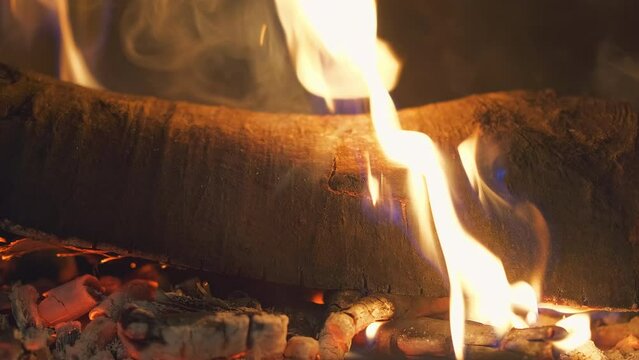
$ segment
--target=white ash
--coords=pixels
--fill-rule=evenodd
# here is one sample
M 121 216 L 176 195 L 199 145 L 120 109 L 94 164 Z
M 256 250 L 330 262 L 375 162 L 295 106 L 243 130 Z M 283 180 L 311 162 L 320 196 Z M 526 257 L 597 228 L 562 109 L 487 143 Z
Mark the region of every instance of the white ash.
M 595 345 L 593 341 L 589 340 L 578 348 L 560 355 L 560 360 L 608 360 L 608 357 Z

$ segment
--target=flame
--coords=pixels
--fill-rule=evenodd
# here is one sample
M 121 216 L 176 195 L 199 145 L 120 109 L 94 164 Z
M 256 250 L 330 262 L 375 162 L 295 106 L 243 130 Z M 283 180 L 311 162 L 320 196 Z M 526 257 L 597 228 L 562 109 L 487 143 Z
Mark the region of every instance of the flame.
M 364 96 L 369 98 L 371 117 L 379 145 L 388 160 L 408 170 L 408 185 L 411 211 L 417 222 L 414 226 L 423 252 L 440 271 L 448 275 L 450 291 L 450 324 L 454 352 L 458 359 L 463 358 L 465 321 L 472 320 L 493 326 L 497 334 L 504 335 L 511 327 L 525 327 L 537 320 L 537 303 L 541 280 L 541 274 L 534 277 L 533 285 L 525 282 L 510 284 L 500 260 L 465 230 L 457 216 L 445 170 L 446 164 L 445 157 L 427 134 L 402 129 L 395 106 L 388 92 L 388 79 L 396 79 L 399 66 L 396 58 L 389 61 L 390 51 L 380 51 L 380 44 L 377 38 L 376 5 L 374 0 L 328 1 L 298 0 L 275 0 L 300 82 L 311 92 L 324 97 L 329 104 L 334 98 L 355 98 Z M 504 208 L 509 203 L 490 189 L 481 179 L 475 159 L 476 138 L 472 138 L 460 145 L 459 152 L 469 180 L 484 204 L 492 200 Z M 533 227 L 547 240 L 547 229 L 537 209 L 524 203 L 514 209 L 523 220 L 533 220 Z M 370 162 L 368 158 L 369 189 L 373 202 L 377 202 L 378 186 L 370 168 Z M 541 241 L 540 249 L 544 252 L 545 241 Z
M 376 321 L 378 322 L 374 322 L 367 326 L 365 330 L 365 334 L 367 341 L 368 344 L 372 344 L 374 341 L 376 337 L 377 333 L 379 329 L 385 322 L 381 321 Z
M 495 212 L 501 216 L 510 216 L 514 213 L 521 221 L 532 226 L 532 230 L 536 236 L 538 248 L 537 262 L 531 276 L 530 283 L 537 295 L 537 301 L 541 294 L 543 278 L 547 263 L 550 237 L 548 227 L 542 214 L 534 205 L 528 202 L 521 202 L 511 206 L 512 200 L 508 200 L 491 188 L 481 176 L 477 162 L 479 134 L 475 133 L 458 146 L 458 152 L 465 172 L 470 184 L 476 193 L 482 205 L 487 212 Z M 493 165 L 499 155 L 500 151 L 493 143 L 485 143 L 482 154 L 483 162 Z
M 73 33 L 72 26 L 69 17 L 68 0 L 55 0 L 55 7 L 61 32 L 62 40 L 60 55 L 60 79 L 72 82 L 86 87 L 95 88 L 101 88 L 101 86 L 93 76 L 88 67 L 81 52 L 77 46 Z
M 310 300 L 311 302 L 315 304 L 322 305 L 325 303 L 324 300 L 324 295 L 323 291 L 316 291 L 311 295 Z
M 371 199 L 373 205 L 376 205 L 379 199 L 380 195 L 380 182 L 372 173 L 370 162 L 370 157 L 368 153 L 366 153 L 367 173 L 367 183 L 369 192 Z
M 590 324 L 590 317 L 586 314 L 578 313 L 565 318 L 557 322 L 556 325 L 562 327 L 568 332 L 568 336 L 561 340 L 553 342 L 553 345 L 562 351 L 567 352 L 578 348 L 590 340 L 591 335 Z
M 11 0 L 9 4 L 12 16 L 17 20 L 21 26 L 25 28 L 27 39 L 34 35 L 35 27 L 40 20 L 39 18 L 43 16 L 42 11 L 54 14 L 57 19 L 61 37 L 59 67 L 59 75 L 60 79 L 78 84 L 86 87 L 95 88 L 102 88 L 99 82 L 95 79 L 86 63 L 81 51 L 78 47 L 74 36 L 69 14 L 69 5 L 68 0 L 39 0 L 34 2 Z
M 259 41 L 259 45 L 262 46 L 264 45 L 266 33 L 268 28 L 266 24 L 262 24 L 260 32 Z

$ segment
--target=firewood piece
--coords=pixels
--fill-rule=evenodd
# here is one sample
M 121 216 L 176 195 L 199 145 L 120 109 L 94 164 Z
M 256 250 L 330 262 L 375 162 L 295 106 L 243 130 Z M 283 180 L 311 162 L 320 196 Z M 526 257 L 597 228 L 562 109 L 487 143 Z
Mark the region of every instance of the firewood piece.
M 150 257 L 212 271 L 322 289 L 362 289 L 407 294 L 447 295 L 446 285 L 409 240 L 414 224 L 401 210 L 391 216 L 380 209 L 362 209 L 367 203 L 366 179 L 361 170 L 364 151 L 370 152 L 372 167 L 393 188 L 395 208 L 407 207 L 405 171 L 384 159 L 367 116 L 320 116 L 257 113 L 243 110 L 205 106 L 90 90 L 0 65 L 0 217 L 24 226 L 23 231 L 47 239 L 47 234 L 28 231 L 33 228 L 54 235 L 48 239 Z M 445 149 L 453 149 L 476 130 L 504 145 L 505 186 L 517 198 L 529 200 L 541 207 L 553 233 L 553 258 L 562 260 L 549 263 L 546 294 L 587 300 L 590 305 L 629 306 L 635 300 L 634 263 L 639 248 L 631 246 L 636 239 L 639 170 L 636 159 L 637 117 L 629 105 L 588 98 L 560 97 L 551 92 L 513 92 L 482 95 L 400 111 L 402 127 L 427 133 Z M 455 188 L 464 204 L 465 223 L 503 262 L 511 279 L 525 278 L 536 259 L 533 246 L 530 233 L 489 223 L 461 178 Z M 451 171 L 461 175 L 459 162 L 451 161 Z
M 54 358 L 59 359 L 65 359 L 70 357 L 67 353 L 67 348 L 74 345 L 79 338 L 81 334 L 81 323 L 78 321 L 71 321 L 63 323 L 55 325 L 55 332 L 56 336 L 54 348 L 53 353 Z
M 300 336 L 293 336 L 288 340 L 284 354 L 284 359 L 297 360 L 319 360 L 319 342 L 315 339 L 310 337 Z
M 12 312 L 17 325 L 20 330 L 24 330 L 29 327 L 44 328 L 44 322 L 38 313 L 37 302 L 39 295 L 38 291 L 32 285 L 15 285 L 12 289 L 10 296 Z
M 339 312 L 331 313 L 326 320 L 324 326 L 319 335 L 320 351 L 320 359 L 343 359 L 345 354 L 349 351 L 353 337 L 373 322 L 378 321 L 389 320 L 395 313 L 395 307 L 388 297 L 375 295 L 362 298 L 357 301 L 349 308 Z
M 592 339 L 597 346 L 598 347 L 605 350 L 612 348 L 623 339 L 631 335 L 639 336 L 639 317 L 634 317 L 629 322 L 600 326 L 593 329 L 592 334 Z
M 0 359 L 15 360 L 20 359 L 23 353 L 22 344 L 15 338 L 14 329 L 9 322 L 7 315 L 0 315 Z
M 247 359 L 252 360 L 269 360 L 281 359 L 287 344 L 286 338 L 288 325 L 288 317 L 283 315 L 279 315 L 263 313 L 258 313 L 250 317 L 250 324 L 248 337 L 249 351 L 247 355 Z
M 117 335 L 117 328 L 116 324 L 112 319 L 105 317 L 98 317 L 90 322 L 81 333 L 81 335 L 73 345 L 67 347 L 65 353 L 67 359 L 88 359 L 97 358 L 102 359 L 102 357 L 107 356 L 107 352 L 106 348 L 108 344 L 114 340 Z M 113 358 L 109 355 L 108 360 Z
M 326 291 L 324 294 L 324 298 L 328 313 L 334 312 L 346 309 L 350 307 L 359 299 L 364 296 L 363 292 L 358 290 L 339 290 L 335 291 Z
M 37 307 L 37 301 L 39 297 L 38 291 L 32 285 L 15 285 L 12 289 L 10 296 L 12 307 L 12 312 L 17 325 L 21 333 L 21 340 L 26 350 L 34 352 L 47 348 L 47 340 L 49 336 L 49 331 L 45 328 L 43 319 L 39 315 Z
M 43 294 L 44 298 L 38 305 L 38 311 L 40 315 L 49 326 L 61 322 L 74 320 L 87 313 L 97 305 L 102 295 L 103 290 L 97 278 L 91 275 L 83 275 L 62 285 L 48 291 Z
M 223 312 L 212 314 L 202 314 L 196 317 L 180 314 L 179 324 L 169 324 L 158 318 L 149 310 L 133 305 L 125 310 L 118 325 L 118 334 L 121 341 L 134 359 L 170 359 L 182 357 L 197 360 L 202 360 L 220 357 L 226 358 L 247 352 L 247 342 L 250 320 L 247 315 L 230 312 Z
M 405 296 L 390 294 L 372 294 L 358 300 L 349 307 L 343 310 L 329 314 L 322 330 L 319 335 L 320 349 L 320 358 L 325 359 L 341 359 L 350 348 L 354 336 L 374 322 L 389 320 L 394 317 L 400 317 L 406 314 L 411 314 L 412 316 L 431 315 L 446 312 L 448 308 L 448 298 L 430 298 L 419 296 Z
M 639 350 L 639 338 L 633 335 L 629 335 L 617 343 L 614 348 L 621 351 L 622 352 L 633 352 Z

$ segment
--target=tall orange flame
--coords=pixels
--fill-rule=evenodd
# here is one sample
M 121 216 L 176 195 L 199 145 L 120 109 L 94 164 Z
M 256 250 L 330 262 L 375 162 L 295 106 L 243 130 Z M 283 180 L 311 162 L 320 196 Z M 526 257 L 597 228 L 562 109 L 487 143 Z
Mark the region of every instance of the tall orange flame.
M 430 137 L 423 133 L 402 129 L 395 106 L 387 90 L 387 79 L 396 79 L 399 66 L 382 66 L 396 63 L 385 58 L 392 52 L 381 52 L 377 38 L 376 5 L 374 0 L 275 0 L 300 82 L 310 91 L 331 101 L 335 98 L 369 97 L 371 117 L 379 144 L 388 160 L 408 170 L 408 185 L 411 210 L 417 220 L 417 232 L 425 255 L 449 278 L 450 294 L 450 323 L 455 355 L 460 360 L 464 355 L 464 330 L 466 318 L 493 326 L 498 334 L 503 334 L 513 327 L 524 327 L 537 319 L 537 295 L 541 286 L 541 270 L 534 280 L 534 288 L 527 282 L 509 283 L 501 261 L 465 230 L 457 216 L 445 170 L 445 158 Z M 497 206 L 507 206 L 506 202 L 484 184 L 474 162 L 476 139 L 471 139 L 460 146 L 460 154 L 469 179 L 481 199 L 496 202 Z M 530 206 L 522 206 L 520 218 L 533 220 L 533 226 L 543 235 L 540 248 L 544 253 L 547 249 L 547 230 L 540 213 Z M 369 184 L 374 183 L 369 169 Z M 523 318 L 515 310 L 526 313 Z M 444 258 L 440 262 L 440 251 Z

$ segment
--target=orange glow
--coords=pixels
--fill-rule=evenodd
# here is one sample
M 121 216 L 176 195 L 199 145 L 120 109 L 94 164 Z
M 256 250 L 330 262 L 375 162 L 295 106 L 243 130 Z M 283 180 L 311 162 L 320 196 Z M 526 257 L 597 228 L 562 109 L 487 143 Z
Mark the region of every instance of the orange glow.
M 311 302 L 315 304 L 322 305 L 324 304 L 324 293 L 321 291 L 317 291 L 313 293 L 310 299 Z
M 133 269 L 137 268 L 137 264 L 135 262 L 131 262 L 129 265 L 130 268 Z
M 120 259 L 123 257 L 119 256 L 108 256 L 100 260 L 100 264 L 102 264 L 115 260 Z
M 365 332 L 366 338 L 368 343 L 370 344 L 374 342 L 378 331 L 379 331 L 379 328 L 386 322 L 379 321 L 371 323 L 369 326 L 366 327 Z
M 0 243 L 7 243 L 7 240 L 5 238 L 1 237 L 0 238 Z

